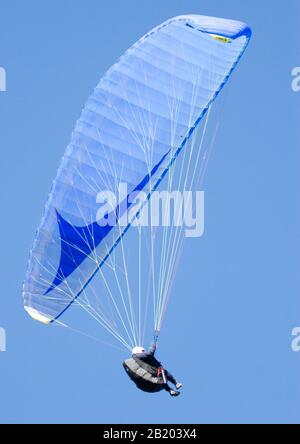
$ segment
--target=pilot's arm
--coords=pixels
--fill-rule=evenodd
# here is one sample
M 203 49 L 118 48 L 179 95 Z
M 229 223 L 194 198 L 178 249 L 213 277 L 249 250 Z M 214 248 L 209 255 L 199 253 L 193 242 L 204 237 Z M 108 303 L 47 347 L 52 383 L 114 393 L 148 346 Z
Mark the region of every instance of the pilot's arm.
M 154 355 L 156 351 L 157 345 L 155 340 L 154 340 L 151 345 L 148 351 L 148 355 L 153 356 L 154 356 Z

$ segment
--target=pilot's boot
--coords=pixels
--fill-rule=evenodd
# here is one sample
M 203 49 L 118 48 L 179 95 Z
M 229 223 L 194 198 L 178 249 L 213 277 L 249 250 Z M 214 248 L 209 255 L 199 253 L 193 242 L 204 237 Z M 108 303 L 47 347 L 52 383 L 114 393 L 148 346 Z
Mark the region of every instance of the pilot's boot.
M 175 397 L 180 395 L 180 392 L 179 391 L 171 390 L 169 392 L 171 396 Z

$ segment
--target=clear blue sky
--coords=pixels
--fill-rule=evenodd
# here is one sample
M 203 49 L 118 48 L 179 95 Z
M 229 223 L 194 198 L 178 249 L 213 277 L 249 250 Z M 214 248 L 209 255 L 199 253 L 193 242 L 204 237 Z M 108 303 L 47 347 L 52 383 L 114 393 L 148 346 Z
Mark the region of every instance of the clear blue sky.
M 1 273 L 0 324 L 7 331 L 7 351 L 0 354 L 0 422 L 98 422 L 103 423 L 300 422 L 300 355 L 291 351 L 291 330 L 300 324 L 299 295 L 299 95 L 291 91 L 291 69 L 300 64 L 299 43 L 300 6 L 297 0 L 287 2 L 220 0 L 109 1 L 32 1 L 1 0 L 0 9 L 0 63 L 7 71 L 7 93 L 0 93 L 1 201 Z M 137 390 L 122 371 L 121 363 L 125 355 L 66 330 L 44 326 L 31 320 L 22 309 L 21 290 L 28 254 L 49 188 L 75 122 L 86 99 L 106 69 L 133 43 L 147 31 L 168 18 L 182 13 L 194 13 L 239 19 L 247 22 L 253 29 L 252 42 L 231 81 L 218 99 L 213 118 L 220 127 L 205 179 L 206 205 L 205 236 L 187 243 L 160 343 L 160 357 L 185 383 L 181 398 L 172 399 L 164 393 L 149 396 Z

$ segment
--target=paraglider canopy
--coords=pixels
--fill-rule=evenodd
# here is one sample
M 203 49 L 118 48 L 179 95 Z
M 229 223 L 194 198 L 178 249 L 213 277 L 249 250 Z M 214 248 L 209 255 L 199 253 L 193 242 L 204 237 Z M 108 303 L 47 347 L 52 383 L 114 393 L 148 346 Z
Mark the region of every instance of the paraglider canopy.
M 184 15 L 169 20 L 149 32 L 124 53 L 121 57 L 105 74 L 86 103 L 58 169 L 30 255 L 23 291 L 25 309 L 34 319 L 46 323 L 56 322 L 75 301 L 130 350 L 134 344 L 142 343 L 142 329 L 146 304 L 141 287 L 131 292 L 129 283 L 130 277 L 127 266 L 121 270 L 116 264 L 113 254 L 118 245 L 124 263 L 123 237 L 141 212 L 142 207 L 135 207 L 128 197 L 144 191 L 147 201 L 164 177 L 171 177 L 172 166 L 181 152 L 187 152 L 187 162 L 181 157 L 179 161 L 184 169 L 186 164 L 197 166 L 187 149 L 194 132 L 235 68 L 249 41 L 251 32 L 248 26 L 241 22 L 197 15 Z M 174 274 L 177 254 L 177 237 L 170 240 L 172 249 L 165 240 L 160 249 L 151 249 L 148 255 L 151 259 L 150 274 L 158 279 L 157 285 L 152 284 L 154 328 L 160 330 Z M 98 270 L 103 278 L 103 264 L 108 264 L 115 280 L 113 285 L 111 277 L 105 279 L 100 301 L 94 302 L 87 294 L 89 284 Z M 127 183 L 128 193 L 99 218 L 100 192 L 116 194 L 120 183 Z M 160 250 L 162 254 L 160 273 L 155 272 L 155 261 Z M 105 290 L 110 304 L 109 309 L 103 308 Z M 138 267 L 139 280 L 144 276 L 143 267 Z M 181 177 L 193 177 L 186 168 Z M 126 225 L 120 222 L 127 214 Z M 115 223 L 106 223 L 113 218 Z M 124 276 L 124 285 L 119 281 Z M 114 310 L 114 318 L 109 316 Z

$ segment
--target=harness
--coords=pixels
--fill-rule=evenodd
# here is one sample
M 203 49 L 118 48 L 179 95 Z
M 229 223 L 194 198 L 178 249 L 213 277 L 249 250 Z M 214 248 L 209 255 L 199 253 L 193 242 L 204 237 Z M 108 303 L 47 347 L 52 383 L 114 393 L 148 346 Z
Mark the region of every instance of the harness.
M 136 358 L 130 358 L 123 362 L 123 366 L 127 374 L 140 389 L 147 392 L 156 392 L 162 390 L 166 384 L 166 380 L 163 368 L 161 367 L 157 368 L 146 363 L 140 359 Z

